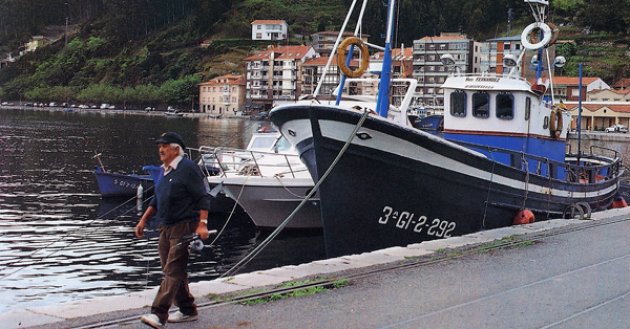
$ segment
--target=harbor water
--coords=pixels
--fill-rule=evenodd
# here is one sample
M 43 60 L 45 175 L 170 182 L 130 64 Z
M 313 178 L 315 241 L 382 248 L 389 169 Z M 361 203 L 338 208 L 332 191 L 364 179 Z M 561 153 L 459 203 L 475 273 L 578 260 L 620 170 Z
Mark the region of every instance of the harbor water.
M 153 140 L 161 133 L 167 131 L 179 131 L 190 148 L 202 145 L 244 147 L 259 123 L 245 119 L 171 118 L 159 116 L 2 109 L 0 113 L 0 269 L 0 312 L 32 306 L 54 305 L 59 302 L 120 294 L 158 285 L 161 279 L 156 239 L 135 239 L 132 231 L 141 213 L 135 199 L 102 199 L 98 192 L 94 175 L 95 153 L 101 153 L 101 159 L 107 170 L 117 172 L 139 172 L 143 165 L 160 163 Z M 226 214 L 210 220 L 218 229 L 228 220 L 225 231 L 212 247 L 192 256 L 189 268 L 191 282 L 211 280 L 218 277 L 246 255 L 267 233 L 257 231 L 244 213 L 230 217 Z M 321 233 L 282 234 L 240 272 L 245 272 L 325 258 Z

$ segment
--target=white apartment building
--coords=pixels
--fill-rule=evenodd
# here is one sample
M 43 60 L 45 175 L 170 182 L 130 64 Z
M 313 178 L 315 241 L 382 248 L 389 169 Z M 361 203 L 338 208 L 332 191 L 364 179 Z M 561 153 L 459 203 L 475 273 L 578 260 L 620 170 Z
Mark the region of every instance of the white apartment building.
M 303 62 L 318 56 L 311 46 L 288 46 L 274 47 L 272 46 L 267 49 L 246 58 L 247 68 L 246 91 L 247 106 L 251 106 L 270 109 L 275 102 L 280 101 L 293 101 L 297 100 L 301 93 L 301 73 Z
M 252 29 L 252 40 L 284 40 L 288 38 L 288 26 L 285 20 L 256 20 L 251 23 Z
M 423 106 L 428 109 L 442 109 L 444 104 L 443 93 L 441 86 L 449 75 L 448 68 L 442 64 L 440 59 L 442 55 L 449 54 L 453 56 L 457 68 L 462 72 L 471 72 L 473 61 L 473 40 L 469 39 L 464 35 L 457 33 L 441 33 L 440 36 L 428 36 L 418 40 L 414 40 L 413 49 L 413 77 L 417 79 L 418 83 L 414 104 Z

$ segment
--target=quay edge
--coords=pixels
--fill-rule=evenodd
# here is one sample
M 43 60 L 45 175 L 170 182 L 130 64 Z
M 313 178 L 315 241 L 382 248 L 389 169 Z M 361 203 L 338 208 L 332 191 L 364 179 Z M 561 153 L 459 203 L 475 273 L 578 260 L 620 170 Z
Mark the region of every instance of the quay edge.
M 630 219 L 630 207 L 592 213 L 591 220 L 565 219 L 556 219 L 518 226 L 512 226 L 478 232 L 467 235 L 409 245 L 405 247 L 394 247 L 356 255 L 345 256 L 293 266 L 286 266 L 267 270 L 241 274 L 225 278 L 191 284 L 191 289 L 200 305 L 211 301 L 208 296 L 228 296 L 254 289 L 258 292 L 272 289 L 281 283 L 320 276 L 339 277 L 353 273 L 359 273 L 375 266 L 400 263 L 411 257 L 429 256 L 437 252 L 468 248 L 510 237 L 528 237 L 564 229 L 574 226 L 587 224 L 599 220 Z M 128 317 L 133 317 L 147 312 L 158 287 L 154 287 L 148 290 L 121 295 L 66 302 L 50 306 L 36 307 L 10 311 L 0 315 L 0 320 L 6 328 L 29 328 L 33 327 L 52 328 L 68 328 L 86 326 L 94 322 L 113 321 Z

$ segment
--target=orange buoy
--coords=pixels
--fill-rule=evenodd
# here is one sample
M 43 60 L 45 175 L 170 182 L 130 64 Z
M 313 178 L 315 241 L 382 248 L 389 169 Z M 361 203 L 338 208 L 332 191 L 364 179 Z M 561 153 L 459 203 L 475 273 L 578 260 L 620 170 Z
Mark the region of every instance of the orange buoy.
M 524 209 L 520 211 L 519 211 L 515 217 L 513 221 L 513 225 L 520 225 L 524 224 L 533 223 L 535 222 L 535 217 L 532 211 L 528 209 Z
M 628 205 L 624 198 L 621 196 L 617 196 L 611 205 L 611 208 L 623 208 L 628 207 Z

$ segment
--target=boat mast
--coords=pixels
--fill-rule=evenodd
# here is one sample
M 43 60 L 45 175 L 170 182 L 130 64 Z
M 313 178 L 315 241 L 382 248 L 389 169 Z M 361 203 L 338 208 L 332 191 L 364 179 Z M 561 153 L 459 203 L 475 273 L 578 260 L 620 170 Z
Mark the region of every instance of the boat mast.
M 392 59 L 391 53 L 392 49 L 391 42 L 393 30 L 393 18 L 394 14 L 395 0 L 389 0 L 388 3 L 387 26 L 384 55 L 378 92 L 376 113 L 383 117 L 387 117 L 389 108 L 389 96 L 390 92 Z

